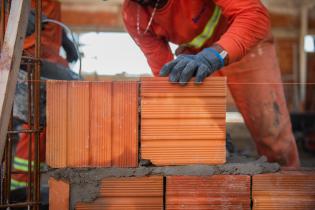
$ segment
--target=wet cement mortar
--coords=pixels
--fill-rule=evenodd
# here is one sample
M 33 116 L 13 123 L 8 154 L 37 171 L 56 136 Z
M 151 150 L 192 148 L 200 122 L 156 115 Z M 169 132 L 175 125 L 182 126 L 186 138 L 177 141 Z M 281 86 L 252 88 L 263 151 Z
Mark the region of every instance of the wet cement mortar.
M 85 168 L 75 169 L 71 168 L 61 169 L 51 169 L 48 173 L 48 175 L 58 180 L 63 180 L 69 183 L 71 187 L 70 194 L 71 199 L 70 203 L 71 209 L 74 209 L 75 204 L 79 202 L 91 202 L 95 200 L 99 194 L 100 182 L 103 178 L 118 177 L 116 178 L 125 177 L 140 177 L 157 175 L 155 176 L 195 176 L 226 175 L 253 175 L 265 173 L 273 173 L 280 170 L 280 166 L 276 163 L 268 163 L 265 157 L 262 157 L 257 160 L 246 158 L 234 157 L 236 158 L 230 158 L 226 164 L 217 166 L 205 165 L 172 166 L 160 167 L 149 166 L 145 167 L 141 166 L 137 168 Z

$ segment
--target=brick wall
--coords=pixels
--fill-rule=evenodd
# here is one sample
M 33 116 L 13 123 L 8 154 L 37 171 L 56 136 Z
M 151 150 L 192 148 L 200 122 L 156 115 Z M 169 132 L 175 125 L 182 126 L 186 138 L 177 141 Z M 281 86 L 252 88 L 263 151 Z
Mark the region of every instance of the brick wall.
M 177 84 L 170 84 L 166 78 L 154 78 L 144 79 L 140 82 L 136 81 L 102 81 L 98 82 L 76 81 L 48 81 L 47 86 L 47 137 L 46 154 L 47 164 L 53 168 L 78 167 L 137 167 L 139 146 L 142 159 L 148 159 L 157 165 L 217 164 L 224 164 L 226 159 L 225 144 L 226 83 L 225 78 L 208 78 L 202 86 L 191 83 L 186 86 L 181 86 Z M 137 135 L 141 131 L 141 138 Z M 141 115 L 141 122 L 138 120 Z
M 289 172 L 281 172 L 273 174 L 266 174 L 253 176 L 253 177 L 241 175 L 218 175 L 201 177 L 195 176 L 171 176 L 163 178 L 158 176 L 148 177 L 118 178 L 111 178 L 102 180 L 100 184 L 100 191 L 96 200 L 92 202 L 86 203 L 81 202 L 76 204 L 76 209 L 81 210 L 121 210 L 125 209 L 148 210 L 159 210 L 163 209 L 170 210 L 184 209 L 225 210 L 247 209 L 260 210 L 273 209 L 282 210 L 311 210 L 315 209 L 315 173 L 304 171 L 293 171 Z M 69 192 L 69 184 L 50 179 L 50 210 L 64 210 L 69 209 L 69 201 L 71 200 Z

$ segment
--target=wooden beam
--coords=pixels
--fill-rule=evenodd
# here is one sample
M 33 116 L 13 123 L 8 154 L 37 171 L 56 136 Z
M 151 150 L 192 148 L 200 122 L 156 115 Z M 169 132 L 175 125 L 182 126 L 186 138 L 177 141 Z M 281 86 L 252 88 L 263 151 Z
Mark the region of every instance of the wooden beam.
M 279 28 L 277 27 L 286 28 L 297 28 L 300 26 L 299 17 L 298 15 L 287 14 L 271 13 L 270 12 L 270 16 L 272 27 L 274 27 Z
M 91 2 L 87 3 L 83 1 L 70 0 L 62 3 L 62 22 L 68 25 L 73 29 L 78 31 L 82 30 L 83 31 L 123 31 L 124 29 L 122 18 L 121 5 L 111 6 L 110 8 L 106 1 L 106 3 L 98 1 L 99 2 Z M 300 27 L 300 17 L 298 12 L 294 13 L 290 12 L 284 13 L 274 11 L 270 11 L 270 16 L 273 29 L 274 28 L 282 28 L 285 30 L 291 29 L 292 30 L 298 30 Z M 315 17 L 310 15 L 309 20 L 309 29 L 315 29 Z M 112 1 L 108 1 L 109 4 Z
M 300 98 L 302 103 L 306 102 L 305 101 L 306 91 L 306 87 L 305 83 L 307 82 L 307 59 L 305 50 L 304 46 L 305 42 L 305 36 L 307 35 L 308 29 L 308 12 L 309 8 L 305 6 L 304 5 L 301 9 L 301 15 L 300 19 L 301 23 L 300 33 L 299 50 L 300 62 L 299 60 L 300 68 L 299 66 L 300 80 Z
M 62 12 L 62 22 L 69 26 L 74 30 L 76 30 L 80 29 L 83 31 L 123 31 L 124 29 L 121 14 L 120 12 L 98 11 L 82 11 L 67 9 L 63 9 Z
M 3 156 L 9 122 L 15 93 L 17 78 L 19 70 L 23 48 L 24 39 L 25 37 L 28 20 L 28 16 L 30 11 L 30 0 L 12 0 L 11 9 L 8 20 L 7 28 L 4 39 L 3 45 L 1 50 L 0 65 L 0 158 L 4 157 Z
M 301 25 L 300 16 L 298 15 L 288 14 L 284 14 L 271 12 L 270 15 L 271 23 L 273 28 L 293 29 L 299 29 Z M 308 18 L 308 28 L 311 29 L 315 29 L 315 17 L 310 15 Z

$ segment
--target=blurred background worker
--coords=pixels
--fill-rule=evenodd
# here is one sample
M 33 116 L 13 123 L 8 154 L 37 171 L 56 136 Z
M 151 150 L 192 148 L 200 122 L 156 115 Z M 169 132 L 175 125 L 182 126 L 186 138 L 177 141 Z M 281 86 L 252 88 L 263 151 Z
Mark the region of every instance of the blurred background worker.
M 259 0 L 249 0 L 245 1 L 231 0 L 125 0 L 123 7 L 123 17 L 126 28 L 129 33 L 145 55 L 154 75 L 159 76 L 169 76 L 170 82 L 178 82 L 184 85 L 194 76 L 196 84 L 201 83 L 207 76 L 226 76 L 230 90 L 239 110 L 242 114 L 246 124 L 250 131 L 255 142 L 259 154 L 267 156 L 269 161 L 275 161 L 286 167 L 299 167 L 299 160 L 297 148 L 291 128 L 291 124 L 284 95 L 279 68 L 276 57 L 273 41 L 270 32 L 270 22 L 267 10 Z M 169 42 L 179 45 L 175 53 L 178 57 L 174 60 L 170 47 Z
M 79 76 L 68 68 L 68 62 L 72 62 L 78 60 L 78 53 L 74 44 L 67 36 L 67 35 L 63 28 L 53 22 L 60 20 L 61 12 L 60 2 L 49 0 L 42 0 L 42 22 L 41 53 L 41 80 L 40 89 L 41 93 L 40 104 L 40 123 L 41 127 L 45 127 L 45 108 L 46 104 L 45 87 L 45 80 L 49 79 L 68 80 L 75 80 L 79 79 Z M 15 126 L 20 127 L 26 130 L 30 128 L 28 122 L 29 118 L 28 109 L 28 87 L 27 66 L 22 64 L 19 72 L 13 111 Z M 18 138 L 15 155 L 13 162 L 13 168 L 18 171 L 27 172 L 28 168 L 29 149 L 28 148 L 29 142 L 32 141 L 32 155 L 31 159 L 34 160 L 34 137 L 26 133 L 21 133 Z M 28 24 L 24 46 L 24 56 L 34 57 L 35 51 L 35 10 L 32 9 L 29 16 Z M 12 175 L 11 184 L 11 190 L 22 189 L 27 186 L 28 178 L 27 174 L 17 174 Z M 40 135 L 40 143 L 41 157 L 40 155 L 41 166 L 43 166 L 45 162 L 45 129 Z M 24 200 L 25 194 L 25 190 L 20 191 L 16 191 L 15 198 L 17 200 Z M 62 46 L 66 54 L 66 59 L 60 56 L 60 50 Z M 35 8 L 35 0 L 32 0 L 32 8 Z M 34 163 L 32 160 L 32 166 Z

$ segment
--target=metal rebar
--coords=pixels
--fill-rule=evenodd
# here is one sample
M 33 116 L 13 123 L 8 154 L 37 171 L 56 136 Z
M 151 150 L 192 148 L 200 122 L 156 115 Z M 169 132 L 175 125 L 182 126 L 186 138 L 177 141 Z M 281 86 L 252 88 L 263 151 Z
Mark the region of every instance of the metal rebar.
M 7 204 L 10 203 L 10 197 L 11 183 L 12 159 L 12 135 L 8 134 L 7 136 L 7 140 L 6 157 L 6 172 L 7 176 L 6 183 L 6 191 L 7 193 L 6 198 L 6 202 Z M 13 108 L 11 111 L 11 117 L 9 125 L 9 129 L 12 129 L 13 127 Z
M 1 29 L 0 38 L 0 48 L 2 47 L 4 38 L 5 30 L 5 9 L 6 3 L 5 5 L 5 0 L 2 0 L 1 3 L 1 19 L 0 21 L 1 27 L 0 31 Z
M 12 130 L 8 131 L 8 134 L 16 134 L 25 133 L 29 134 L 33 133 L 40 132 L 43 130 L 41 129 L 37 129 L 39 130 L 33 129 L 26 129 L 22 130 Z
M 27 82 L 28 84 L 28 128 L 17 130 L 13 130 L 12 115 L 11 116 L 11 121 L 5 148 L 5 154 L 3 157 L 1 169 L 1 190 L 0 209 L 21 208 L 25 208 L 39 210 L 40 204 L 40 149 L 40 139 L 39 139 L 42 128 L 40 128 L 40 83 L 36 81 L 40 81 L 40 71 L 41 39 L 40 41 L 41 33 L 41 0 L 36 0 L 35 4 L 36 8 L 35 39 L 35 57 L 23 56 L 22 59 L 22 64 L 26 65 L 28 74 Z M 12 170 L 12 140 L 14 134 L 19 134 L 24 133 L 29 136 L 28 153 L 28 171 Z M 27 198 L 26 202 L 16 203 L 10 203 L 11 177 L 14 174 L 22 174 L 28 177 Z M 6 11 L 10 12 L 11 0 L 1 0 L 0 35 L 0 47 L 2 45 L 5 34 Z M 33 136 L 35 138 L 35 142 L 31 141 Z
M 5 163 L 6 157 L 6 153 L 4 156 L 0 158 L 2 164 L 1 165 L 1 200 L 1 204 L 3 204 L 5 200 L 5 196 L 6 192 L 5 193 L 5 188 L 6 182 L 5 184 L 6 178 L 6 167 Z M 0 27 L 0 51 L 1 53 L 4 38 L 5 30 L 5 9 L 6 3 L 5 5 L 5 0 L 2 0 L 1 2 Z
M 8 7 L 7 5 L 7 8 L 9 12 L 11 8 L 11 0 L 7 0 Z
M 8 163 L 7 159 L 8 155 L 7 152 L 8 154 L 8 144 L 7 142 L 9 141 L 6 141 L 5 147 L 4 158 L 4 163 L 3 161 L 4 167 L 4 180 L 2 188 L 3 186 L 3 203 L 6 204 L 7 202 L 7 197 L 10 192 L 8 190 L 8 175 L 9 177 L 7 168 Z
M 12 169 L 11 174 L 27 174 L 29 173 L 25 171 L 13 170 Z
M 0 209 L 8 208 L 12 207 L 17 208 L 24 208 L 28 206 L 39 206 L 40 203 L 38 202 L 25 202 L 21 203 L 9 204 L 0 205 Z
M 0 200 L 0 204 L 3 204 L 4 200 L 4 189 L 3 191 L 4 187 L 3 188 L 4 184 L 4 162 L 2 162 L 1 167 L 1 172 L 0 176 L 1 180 L 1 190 L 0 194 L 1 196 Z
M 32 199 L 32 165 L 30 164 L 32 157 L 32 136 L 30 132 L 29 134 L 29 138 L 30 140 L 28 146 L 28 171 L 27 190 L 27 200 L 29 203 Z M 32 126 L 32 84 L 31 80 L 32 76 L 32 71 L 30 63 L 28 63 L 27 65 L 27 69 L 28 87 L 28 98 L 27 96 L 28 104 L 28 125 L 30 129 Z
M 11 161 L 12 155 L 12 144 L 11 137 L 8 133 L 7 135 L 5 147 L 4 161 L 5 169 L 4 167 L 5 172 L 4 183 L 4 192 L 3 196 L 4 196 L 3 200 L 4 204 L 9 204 L 10 202 L 10 197 L 11 179 L 11 169 L 12 159 Z M 13 125 L 13 120 L 12 122 L 13 116 L 13 108 L 11 111 L 11 117 L 9 125 L 9 129 L 12 129 Z
M 41 60 L 41 58 L 36 58 L 31 56 L 23 55 L 22 58 L 24 60 L 28 60 L 32 62 L 40 62 Z
M 39 148 L 40 140 L 40 133 L 36 132 L 34 136 L 35 137 L 34 150 L 34 201 L 38 203 L 39 201 L 40 203 L 40 162 L 39 164 L 40 158 L 40 146 Z M 35 31 L 36 42 L 35 43 L 35 59 L 40 59 L 41 57 L 41 20 L 42 8 L 42 4 L 41 0 L 36 0 L 35 4 L 36 8 L 35 17 L 36 18 Z M 40 126 L 40 83 L 36 82 L 35 81 L 33 90 L 34 92 L 34 129 L 39 130 Z M 35 62 L 34 80 L 39 82 L 40 78 L 40 62 Z M 39 205 L 35 205 L 34 208 L 35 210 L 39 210 Z

